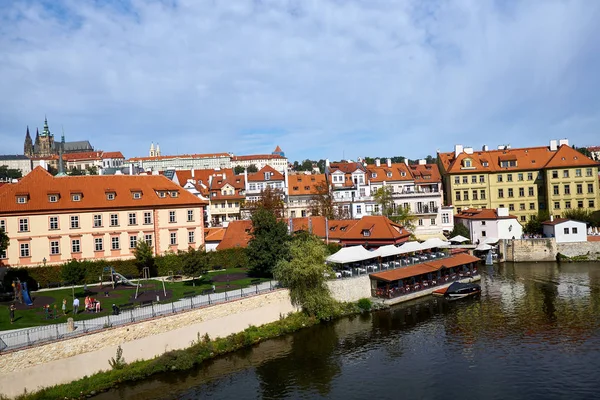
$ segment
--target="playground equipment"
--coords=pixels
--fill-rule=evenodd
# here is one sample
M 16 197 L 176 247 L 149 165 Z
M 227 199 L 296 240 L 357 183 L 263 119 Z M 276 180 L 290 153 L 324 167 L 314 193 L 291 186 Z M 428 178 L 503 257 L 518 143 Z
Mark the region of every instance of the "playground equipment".
M 131 281 L 121 274 L 115 271 L 114 268 L 109 266 L 110 267 L 104 267 L 100 279 L 101 285 L 104 281 L 104 275 L 107 274 L 110 279 L 113 289 L 114 289 L 117 284 L 120 283 L 124 285 L 133 286 L 139 286 L 139 281 L 137 285 Z
M 150 271 L 149 267 L 144 267 L 142 271 L 142 278 L 138 279 L 138 283 L 136 288 L 135 299 L 137 299 L 140 293 L 139 294 L 139 289 L 142 285 L 141 284 L 141 280 L 148 281 L 150 280 Z M 167 296 L 166 291 L 165 283 L 164 278 L 160 281 L 162 282 L 163 293 L 165 297 Z M 159 297 L 158 293 L 156 297 L 158 302 L 159 301 L 160 301 Z M 156 287 L 154 290 L 155 290 L 156 293 Z
M 13 281 L 12 285 L 14 290 L 14 300 L 19 302 L 21 304 L 25 303 L 26 305 L 31 306 L 33 305 L 33 301 L 31 299 L 27 286 L 27 282 L 21 282 L 17 279 L 18 280 Z

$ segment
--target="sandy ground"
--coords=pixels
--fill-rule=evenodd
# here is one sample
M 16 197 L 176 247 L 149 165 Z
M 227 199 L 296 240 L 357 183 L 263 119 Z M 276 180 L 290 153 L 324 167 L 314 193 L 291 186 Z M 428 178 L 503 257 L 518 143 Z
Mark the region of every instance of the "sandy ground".
M 122 344 L 123 356 L 127 362 L 139 359 L 149 359 L 170 350 L 189 347 L 191 343 L 197 339 L 199 333 L 203 336 L 206 332 L 212 337 L 221 337 L 244 330 L 250 325 L 260 325 L 278 320 L 281 314 L 286 314 L 295 310 L 287 299 L 281 301 L 221 318 L 202 322 L 171 331 Z M 16 372 L 0 375 L 0 393 L 6 396 L 14 397 L 25 390 L 29 392 L 45 387 L 63 383 L 67 383 L 109 368 L 108 360 L 116 354 L 117 346 L 109 346 L 96 351 L 82 354 L 72 357 L 47 363 Z

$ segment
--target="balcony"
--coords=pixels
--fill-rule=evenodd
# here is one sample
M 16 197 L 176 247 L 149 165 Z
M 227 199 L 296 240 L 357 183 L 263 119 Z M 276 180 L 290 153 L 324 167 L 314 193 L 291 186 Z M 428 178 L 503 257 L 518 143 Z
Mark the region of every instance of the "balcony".
M 417 208 L 417 210 L 413 213 L 416 215 L 422 215 L 433 214 L 437 214 L 439 209 L 440 208 L 436 207 L 422 206 L 424 207 Z
M 395 197 L 417 197 L 436 196 L 440 196 L 441 192 L 440 190 L 420 190 L 414 191 L 404 190 L 400 192 L 394 192 L 393 195 Z

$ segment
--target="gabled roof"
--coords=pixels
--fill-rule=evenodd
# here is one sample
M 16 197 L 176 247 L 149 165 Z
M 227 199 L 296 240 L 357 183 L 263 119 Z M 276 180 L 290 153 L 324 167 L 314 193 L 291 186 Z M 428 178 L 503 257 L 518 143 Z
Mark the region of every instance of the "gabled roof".
M 549 161 L 546 166 L 546 168 L 562 168 L 566 167 L 587 166 L 600 166 L 600 163 L 590 159 L 578 151 L 567 145 L 563 145 L 558 148 L 554 155 Z
M 322 185 L 326 183 L 326 179 L 325 174 L 307 175 L 300 174 L 296 175 L 288 175 L 289 196 L 300 195 L 310 195 L 316 192 L 318 185 Z
M 252 224 L 252 220 L 236 220 L 229 222 L 222 240 L 217 247 L 218 250 L 241 247 L 246 248 L 251 237 Z
M 346 174 L 351 174 L 358 170 L 365 172 L 367 171 L 366 167 L 362 163 L 356 162 L 344 162 L 340 163 L 331 163 L 328 169 L 331 174 L 337 170 L 338 170 Z
M 81 152 L 67 153 L 63 154 L 63 160 L 66 161 L 75 161 L 96 160 L 100 160 L 101 158 L 101 151 L 92 151 L 90 152 Z
M 277 145 L 274 151 L 274 153 L 281 153 L 282 151 L 282 150 L 279 145 Z
M 204 240 L 206 243 L 213 242 L 220 242 L 223 240 L 226 230 L 226 228 L 220 227 L 213 227 L 209 228 L 204 228 L 205 236 Z
M 125 158 L 123 154 L 119 151 L 115 151 L 111 152 L 104 152 L 102 153 L 102 157 L 103 159 L 112 158 L 124 159 Z
M 401 225 L 395 223 L 386 217 L 384 216 L 364 216 L 353 225 L 341 238 L 342 242 L 355 240 L 356 241 L 382 241 L 380 240 L 390 241 L 397 243 L 408 240 L 410 233 Z M 365 231 L 368 231 L 368 236 L 365 236 Z
M 42 167 L 38 166 L 17 183 L 5 186 L 0 193 L 0 213 L 16 213 L 76 210 L 133 208 L 148 207 L 198 206 L 208 204 L 192 194 L 183 189 L 162 175 L 93 175 L 54 177 Z M 168 194 L 164 197 L 159 197 L 156 191 L 178 192 L 176 198 Z M 25 194 L 28 198 L 25 204 L 16 203 L 16 196 Z M 49 202 L 48 193 L 60 195 L 57 202 Z M 142 192 L 141 199 L 133 199 L 132 190 Z M 82 195 L 80 201 L 73 201 L 71 197 L 75 192 Z M 116 193 L 114 200 L 108 200 L 106 195 L 108 191 Z
M 498 216 L 497 209 L 481 209 L 470 208 L 462 210 L 460 213 L 455 214 L 454 218 L 477 220 L 488 220 L 511 219 L 517 219 L 517 217 L 513 215 L 503 216 Z
M 585 222 L 578 221 L 566 218 L 555 218 L 555 219 L 542 222 L 543 225 L 547 225 L 552 226 L 557 225 L 562 223 L 571 221 L 574 222 L 585 224 Z
M 232 156 L 231 159 L 233 161 L 244 161 L 261 160 L 280 159 L 284 160 L 286 158 L 278 154 L 261 154 L 257 155 L 250 155 L 236 156 Z
M 450 268 L 481 261 L 480 259 L 465 253 L 460 253 L 448 258 L 430 261 L 423 263 L 396 269 L 372 274 L 370 274 L 370 277 L 385 282 L 392 282 L 407 278 L 437 271 L 443 268 Z
M 285 179 L 283 175 L 270 166 L 266 165 L 255 173 L 248 174 L 248 182 L 261 182 L 265 181 L 265 173 L 271 173 L 269 181 L 282 181 Z
M 375 165 L 368 165 L 367 168 L 368 174 L 367 178 L 371 183 L 385 182 L 387 183 L 397 181 L 412 181 L 413 177 L 407 165 L 403 163 L 395 163 L 388 167 L 387 164 L 382 164 L 378 167 Z
M 426 164 L 422 165 L 418 164 L 413 164 L 409 167 L 414 179 L 416 184 L 427 183 L 437 183 L 441 182 L 441 177 L 439 169 L 437 164 Z

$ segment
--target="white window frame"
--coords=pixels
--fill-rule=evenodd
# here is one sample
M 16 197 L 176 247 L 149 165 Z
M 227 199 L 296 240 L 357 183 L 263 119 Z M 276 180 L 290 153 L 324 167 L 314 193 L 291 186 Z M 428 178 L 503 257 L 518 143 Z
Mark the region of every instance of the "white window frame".
M 102 227 L 102 214 L 94 214 L 93 219 L 93 227 L 96 228 Z
M 170 245 L 177 245 L 177 233 L 175 232 L 170 232 Z
M 133 212 L 128 214 L 129 225 L 137 225 L 137 213 Z
M 188 211 L 187 209 L 187 222 L 194 222 L 194 211 L 193 209 L 189 209 Z M 231 208 L 231 204 L 230 202 L 230 206 Z
M 118 236 L 115 236 L 111 237 L 111 250 L 120 250 L 120 237 Z
M 20 257 L 24 258 L 29 257 L 31 257 L 30 246 L 30 244 L 28 243 L 20 243 L 19 249 L 20 251 Z
M 60 255 L 60 244 L 58 240 L 54 241 L 50 241 L 50 255 Z
M 95 238 L 94 239 L 94 251 L 104 251 L 103 240 L 103 238 L 101 237 L 97 237 Z
M 135 249 L 137 246 L 137 237 L 136 235 L 133 235 L 129 236 L 129 248 L 131 249 Z
M 111 214 L 110 215 L 110 225 L 111 227 L 115 227 L 119 226 L 119 215 L 115 213 Z
M 81 253 L 81 243 L 80 239 L 72 239 L 71 242 L 71 253 Z
M 149 225 L 147 224 L 152 224 L 152 213 L 150 212 L 144 212 L 144 224 Z
M 195 243 L 195 231 L 191 230 L 189 231 L 188 232 L 188 243 L 193 244 L 191 243 Z
M 50 216 L 49 219 L 49 230 L 58 230 L 59 228 L 59 220 L 58 216 Z
M 70 229 L 79 229 L 80 227 L 79 220 L 79 216 L 77 215 L 71 215 L 70 218 Z
M 152 234 L 145 234 L 144 236 L 144 240 L 149 246 L 153 246 L 153 239 Z
M 19 232 L 28 232 L 29 230 L 29 222 L 28 218 L 20 218 L 19 221 Z
M 176 212 L 174 211 L 169 211 L 169 223 L 176 223 Z

